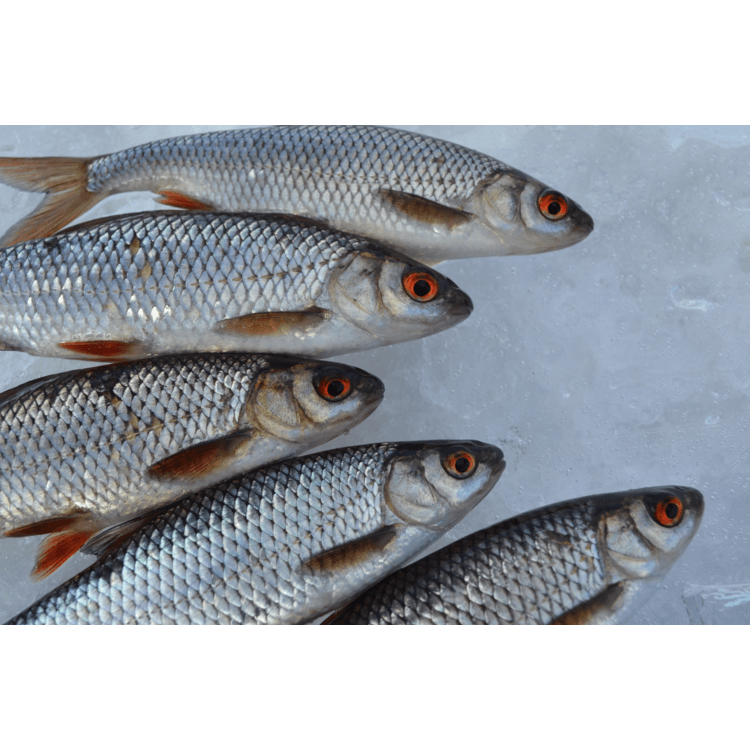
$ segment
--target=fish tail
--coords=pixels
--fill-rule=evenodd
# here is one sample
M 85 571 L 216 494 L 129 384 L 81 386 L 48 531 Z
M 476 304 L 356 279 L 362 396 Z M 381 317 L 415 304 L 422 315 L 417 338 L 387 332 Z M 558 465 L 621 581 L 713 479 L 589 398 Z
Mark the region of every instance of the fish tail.
M 2 157 L 0 161 L 0 181 L 17 189 L 32 192 L 43 192 L 47 195 L 35 211 L 12 226 L 0 239 L 0 247 L 5 247 L 18 243 L 51 235 L 87 211 L 106 196 L 106 193 L 90 193 L 87 188 L 87 169 L 92 159 L 63 157 L 21 158 Z

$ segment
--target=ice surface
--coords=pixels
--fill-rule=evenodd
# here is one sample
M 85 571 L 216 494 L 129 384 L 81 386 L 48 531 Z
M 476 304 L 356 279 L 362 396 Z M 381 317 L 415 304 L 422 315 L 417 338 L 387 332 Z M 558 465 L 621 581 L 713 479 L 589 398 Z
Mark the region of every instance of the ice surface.
M 690 586 L 684 591 L 683 596 L 691 624 L 705 625 L 712 624 L 747 624 L 750 620 L 750 583 L 722 586 Z
M 486 152 L 568 194 L 593 216 L 597 228 L 584 243 L 545 255 L 452 261 L 439 267 L 474 298 L 475 312 L 464 324 L 431 338 L 339 358 L 377 374 L 386 383 L 386 400 L 369 420 L 329 447 L 383 440 L 473 438 L 501 445 L 508 466 L 494 491 L 445 538 L 445 543 L 527 509 L 581 495 L 654 485 L 681 484 L 698 487 L 707 499 L 703 523 L 690 547 L 634 619 L 636 623 L 689 623 L 684 593 L 691 586 L 734 586 L 747 583 L 750 566 L 750 449 L 748 439 L 750 304 L 750 128 L 481 127 L 404 126 Z M 169 136 L 223 127 L 0 127 L 0 156 L 95 155 Z M 28 580 L 38 539 L 0 539 L 0 622 L 14 614 L 94 560 L 80 557 L 40 584 Z M 50 372 L 81 367 L 80 363 L 2 352 L 1 390 Z M 3 230 L 36 207 L 41 197 L 0 186 L 0 226 Z M 102 202 L 86 218 L 157 207 L 148 194 L 124 194 Z M 734 608 L 743 622 L 750 621 L 747 605 Z

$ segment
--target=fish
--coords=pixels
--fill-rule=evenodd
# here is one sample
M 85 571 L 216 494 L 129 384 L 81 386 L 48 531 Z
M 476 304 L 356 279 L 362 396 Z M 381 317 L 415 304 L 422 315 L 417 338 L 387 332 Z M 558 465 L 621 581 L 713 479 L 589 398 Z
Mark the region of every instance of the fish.
M 378 126 L 280 126 L 224 131 L 164 139 L 95 158 L 38 157 L 34 158 L 1 157 L 0 181 L 17 189 L 47 194 L 36 210 L 9 229 L 0 239 L 3 247 L 51 235 L 110 195 L 131 191 L 153 191 L 163 205 L 192 210 L 295 214 L 324 222 L 339 230 L 365 236 L 387 244 L 423 264 L 434 265 L 448 259 L 540 253 L 568 247 L 586 238 L 594 228 L 593 219 L 576 202 L 540 181 L 489 156 L 457 144 L 411 132 Z
M 704 506 L 702 493 L 690 487 L 664 486 L 584 497 L 537 509 L 469 535 L 389 576 L 326 620 L 323 624 L 614 624 L 625 622 L 654 590 L 691 541 L 701 522 Z
M 442 441 L 387 443 L 344 448 L 284 461 L 206 489 L 154 514 L 150 521 L 91 566 L 12 619 L 9 624 L 303 624 L 324 615 L 420 552 L 458 522 L 488 494 L 506 467 L 501 449 L 478 441 Z
M 7 537 L 45 535 L 31 576 L 43 579 L 112 525 L 129 520 L 224 479 L 313 448 L 351 429 L 373 412 L 385 395 L 381 380 L 360 369 L 341 364 L 275 355 L 236 353 L 172 355 L 45 376 L 0 394 L 0 532 Z
M 38 356 L 115 361 L 191 351 L 245 351 L 288 354 L 322 358 L 413 339 L 441 331 L 464 320 L 474 308 L 470 298 L 445 276 L 369 240 L 338 232 L 308 220 L 284 217 L 170 211 L 140 213 L 98 220 L 7 249 L 0 257 L 0 349 L 23 351 Z

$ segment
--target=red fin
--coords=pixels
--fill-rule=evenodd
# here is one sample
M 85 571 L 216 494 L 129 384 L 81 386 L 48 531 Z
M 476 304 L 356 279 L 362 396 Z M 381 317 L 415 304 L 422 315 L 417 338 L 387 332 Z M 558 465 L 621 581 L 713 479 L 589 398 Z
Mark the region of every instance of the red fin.
M 4 536 L 9 537 L 22 537 L 46 534 L 53 534 L 68 529 L 81 519 L 81 514 L 72 514 L 65 516 L 50 518 L 6 531 Z
M 142 345 L 138 342 L 127 342 L 107 340 L 96 340 L 94 341 L 68 342 L 59 343 L 59 347 L 76 354 L 77 358 L 101 360 L 121 360 L 143 356 Z
M 397 535 L 398 525 L 389 525 L 357 540 L 348 542 L 321 553 L 307 560 L 302 566 L 309 571 L 316 574 L 340 573 L 365 562 L 370 558 L 380 553 Z
M 213 206 L 202 202 L 189 196 L 184 195 L 174 191 L 159 191 L 158 195 L 163 196 L 156 201 L 162 204 L 178 208 L 189 210 L 195 210 L 210 211 L 215 210 Z
M 381 196 L 397 210 L 420 222 L 435 225 L 442 225 L 449 229 L 452 229 L 471 220 L 473 215 L 459 209 L 452 208 L 419 196 L 390 189 L 382 189 Z
M 611 585 L 603 591 L 582 604 L 566 612 L 554 620 L 551 624 L 556 625 L 580 625 L 595 624 L 600 619 L 600 615 L 606 617 L 617 609 L 618 601 L 626 589 L 624 581 Z
M 291 335 L 297 332 L 308 332 L 330 316 L 330 312 L 319 307 L 312 307 L 306 310 L 293 312 L 279 312 L 257 313 L 226 319 L 217 323 L 214 327 L 217 331 L 248 336 L 271 335 Z
M 81 158 L 46 157 L 42 158 L 0 158 L 0 181 L 21 190 L 47 193 L 46 197 L 34 212 L 11 227 L 0 239 L 0 247 L 5 247 L 25 241 L 42 238 L 51 235 L 91 208 L 107 195 L 91 193 L 87 190 L 87 170 L 90 160 Z
M 340 615 L 343 610 L 337 610 L 330 615 L 323 621 L 319 624 L 324 625 L 329 625 L 336 624 L 336 620 L 338 619 Z
M 41 544 L 32 576 L 36 581 L 47 577 L 64 563 L 84 545 L 94 532 L 84 532 L 72 530 L 50 536 Z
M 236 435 L 207 442 L 191 447 L 164 459 L 149 468 L 148 475 L 154 478 L 167 481 L 172 480 L 191 482 L 204 479 L 215 473 L 219 473 L 235 460 L 238 454 L 243 451 L 251 440 L 250 434 Z

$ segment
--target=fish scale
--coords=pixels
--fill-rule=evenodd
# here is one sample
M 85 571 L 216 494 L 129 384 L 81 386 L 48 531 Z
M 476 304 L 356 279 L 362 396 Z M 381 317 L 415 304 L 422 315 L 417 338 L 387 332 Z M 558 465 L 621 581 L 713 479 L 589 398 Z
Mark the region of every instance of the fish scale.
M 543 183 L 489 156 L 443 140 L 379 126 L 284 126 L 200 134 L 157 141 L 92 159 L 43 160 L 0 159 L 0 180 L 20 188 L 48 193 L 48 201 L 3 236 L 4 245 L 54 232 L 110 194 L 134 190 L 151 190 L 161 194 L 161 202 L 178 207 L 293 214 L 325 221 L 338 229 L 371 237 L 403 250 L 407 255 L 433 264 L 451 258 L 543 252 L 569 246 L 589 235 L 594 223 L 582 209 L 562 195 L 553 213 L 546 213 L 539 202 L 547 189 Z
M 13 619 L 11 623 L 289 623 L 309 621 L 354 595 L 365 583 L 375 581 L 431 543 L 457 521 L 487 493 L 505 467 L 499 449 L 471 441 L 444 450 L 476 450 L 477 473 L 466 478 L 466 494 L 461 494 L 460 486 L 438 484 L 443 501 L 451 497 L 443 515 L 433 519 L 433 527 L 421 527 L 417 522 L 399 519 L 397 523 L 385 491 L 395 461 L 423 461 L 419 456 L 441 451 L 448 441 L 418 444 L 385 444 L 351 447 L 288 460 L 227 481 L 186 498 L 164 510 L 119 547 Z M 307 567 L 306 562 L 334 549 L 363 542 L 373 531 L 392 533 L 391 542 L 354 564 L 348 577 Z M 329 482 L 334 471 L 343 481 Z M 338 523 L 345 514 L 349 522 Z
M 696 489 L 681 487 L 660 487 L 582 498 L 542 508 L 469 535 L 389 576 L 325 622 L 329 624 L 526 624 L 618 622 L 628 617 L 644 594 L 648 594 L 689 543 L 698 528 L 703 512 L 703 497 Z
M 122 505 L 122 496 L 129 497 L 137 509 L 143 471 L 163 458 L 183 449 L 186 432 L 197 443 L 238 430 L 256 374 L 269 366 L 264 357 L 249 355 L 223 355 L 211 357 L 166 358 L 124 365 L 113 374 L 111 367 L 92 371 L 82 387 L 79 372 L 65 373 L 55 378 L 53 387 L 38 391 L 31 402 L 20 397 L 0 405 L 0 479 L 6 499 L 0 507 L 0 518 L 6 528 L 23 521 L 19 507 L 33 508 L 40 516 L 50 505 L 70 513 L 71 505 L 107 513 Z M 89 437 L 103 445 L 94 458 L 81 450 L 81 430 L 91 425 L 96 425 Z M 71 426 L 72 407 L 89 421 Z M 218 379 L 229 377 L 231 391 Z M 112 389 L 109 397 L 97 390 L 103 387 Z M 159 388 L 148 387 L 151 380 L 159 382 Z M 93 460 L 97 466 L 86 466 Z

